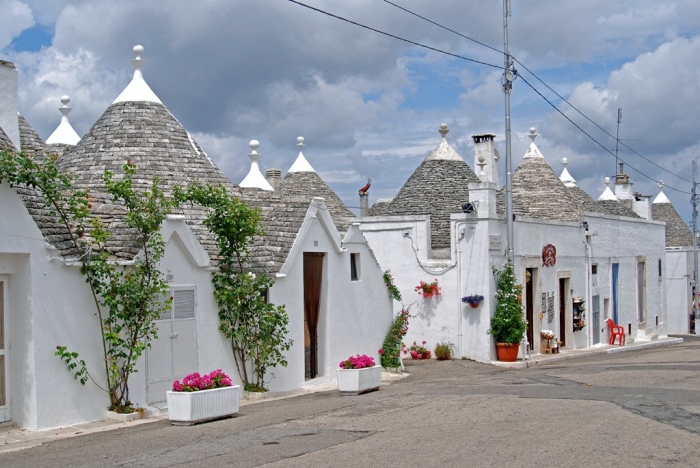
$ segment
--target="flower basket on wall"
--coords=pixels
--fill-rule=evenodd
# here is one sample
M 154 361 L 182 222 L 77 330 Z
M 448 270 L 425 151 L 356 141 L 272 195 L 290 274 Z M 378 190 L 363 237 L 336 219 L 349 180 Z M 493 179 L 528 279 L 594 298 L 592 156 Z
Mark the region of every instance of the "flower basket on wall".
M 439 296 L 441 293 L 441 288 L 439 288 L 437 279 L 434 279 L 434 281 L 430 283 L 427 283 L 421 280 L 418 286 L 413 289 L 425 298 L 429 298 L 435 296 Z
M 239 385 L 231 386 L 191 392 L 183 392 L 167 391 L 167 399 L 169 419 L 173 425 L 191 425 L 207 421 L 233 416 L 239 411 Z
M 469 304 L 472 308 L 478 308 L 481 302 L 484 300 L 484 296 L 475 294 L 473 295 L 469 295 L 462 298 L 462 302 Z

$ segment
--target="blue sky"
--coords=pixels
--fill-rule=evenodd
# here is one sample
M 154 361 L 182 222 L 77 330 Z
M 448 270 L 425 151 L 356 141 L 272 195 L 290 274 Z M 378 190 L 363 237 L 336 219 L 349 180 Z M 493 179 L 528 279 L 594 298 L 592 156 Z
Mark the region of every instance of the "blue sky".
M 19 109 L 45 139 L 60 121 L 59 98 L 63 94 L 71 95 L 71 123 L 82 136 L 130 80 L 133 44 L 145 45 L 145 77 L 153 90 L 235 183 L 248 173 L 248 140 L 260 140 L 261 168 L 280 167 L 284 173 L 296 156 L 296 136 L 306 137 L 305 156 L 349 206 L 357 206 L 356 191 L 371 176 L 370 200 L 393 197 L 424 157 L 439 143 L 438 126 L 445 121 L 450 127 L 448 141 L 473 167 L 472 133 L 495 133 L 500 151 L 504 153 L 504 113 L 499 70 L 412 46 L 284 1 L 212 0 L 205 2 L 139 0 L 99 1 L 0 0 L 0 58 L 15 62 L 19 71 Z M 700 82 L 695 75 L 700 67 L 700 2 L 693 0 L 541 0 L 537 2 L 514 0 L 510 21 L 510 49 L 514 56 L 601 127 L 614 135 L 617 107 L 623 107 L 622 140 L 654 164 L 626 150 L 619 154 L 640 172 L 628 170 L 638 192 L 657 195 L 659 178 L 667 183 L 665 191 L 684 218 L 689 219 L 690 161 L 699 155 Z M 528 128 L 538 127 L 538 147 L 558 174 L 562 157 L 569 158 L 569 172 L 594 199 L 604 190 L 603 177 L 614 175 L 614 158 L 558 114 L 521 80 L 516 80 L 512 96 L 513 160 L 517 166 L 529 143 Z M 309 4 L 368 26 L 455 54 L 498 65 L 503 64 L 501 55 L 443 30 L 378 0 L 307 0 Z M 399 5 L 498 49 L 503 47 L 501 2 L 481 2 L 405 0 Z M 613 150 L 616 142 L 588 122 L 516 64 L 523 77 L 605 147 Z

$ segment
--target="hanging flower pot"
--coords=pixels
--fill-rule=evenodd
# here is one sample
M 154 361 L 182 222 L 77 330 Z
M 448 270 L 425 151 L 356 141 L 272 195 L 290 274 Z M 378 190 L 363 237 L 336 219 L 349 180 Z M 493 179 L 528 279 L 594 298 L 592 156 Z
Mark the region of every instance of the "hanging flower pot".
M 472 308 L 478 308 L 480 304 L 483 300 L 484 296 L 474 294 L 476 295 L 469 295 L 462 298 L 462 302 L 469 304 Z

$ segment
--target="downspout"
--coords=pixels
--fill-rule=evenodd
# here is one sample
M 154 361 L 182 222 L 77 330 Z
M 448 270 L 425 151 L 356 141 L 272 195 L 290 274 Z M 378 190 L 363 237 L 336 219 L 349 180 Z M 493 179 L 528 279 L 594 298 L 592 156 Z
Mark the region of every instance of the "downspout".
M 467 224 L 463 222 L 459 222 L 455 224 L 456 254 L 456 261 L 458 273 L 457 278 L 458 285 L 457 289 L 458 293 L 457 297 L 458 327 L 458 355 L 460 359 L 463 358 L 463 331 L 462 308 L 462 304 L 461 300 L 462 294 L 462 269 L 463 265 L 461 255 L 461 242 L 465 235 L 465 228 L 460 230 L 460 226 L 464 226 Z
M 586 286 L 585 295 L 588 306 L 588 316 L 586 319 L 590 326 L 588 327 L 586 348 L 591 347 L 592 343 L 593 325 L 593 306 L 591 294 L 591 253 L 592 247 L 588 229 L 586 228 L 584 232 L 585 239 L 584 243 L 586 248 L 586 276 L 585 274 L 586 282 Z

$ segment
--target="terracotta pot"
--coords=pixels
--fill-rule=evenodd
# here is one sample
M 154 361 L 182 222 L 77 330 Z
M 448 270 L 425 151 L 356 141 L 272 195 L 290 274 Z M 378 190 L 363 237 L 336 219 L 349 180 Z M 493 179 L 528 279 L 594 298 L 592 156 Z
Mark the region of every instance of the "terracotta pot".
M 412 354 L 411 356 L 413 360 L 419 360 L 430 359 L 431 355 L 431 351 L 426 351 L 421 355 L 416 355 L 415 358 Z
M 480 304 L 481 303 L 470 303 L 471 308 L 478 308 Z
M 520 346 L 520 343 L 496 343 L 497 357 L 499 361 L 510 362 L 516 362 Z
M 430 359 L 431 357 L 431 351 L 427 351 L 423 353 L 423 359 Z

